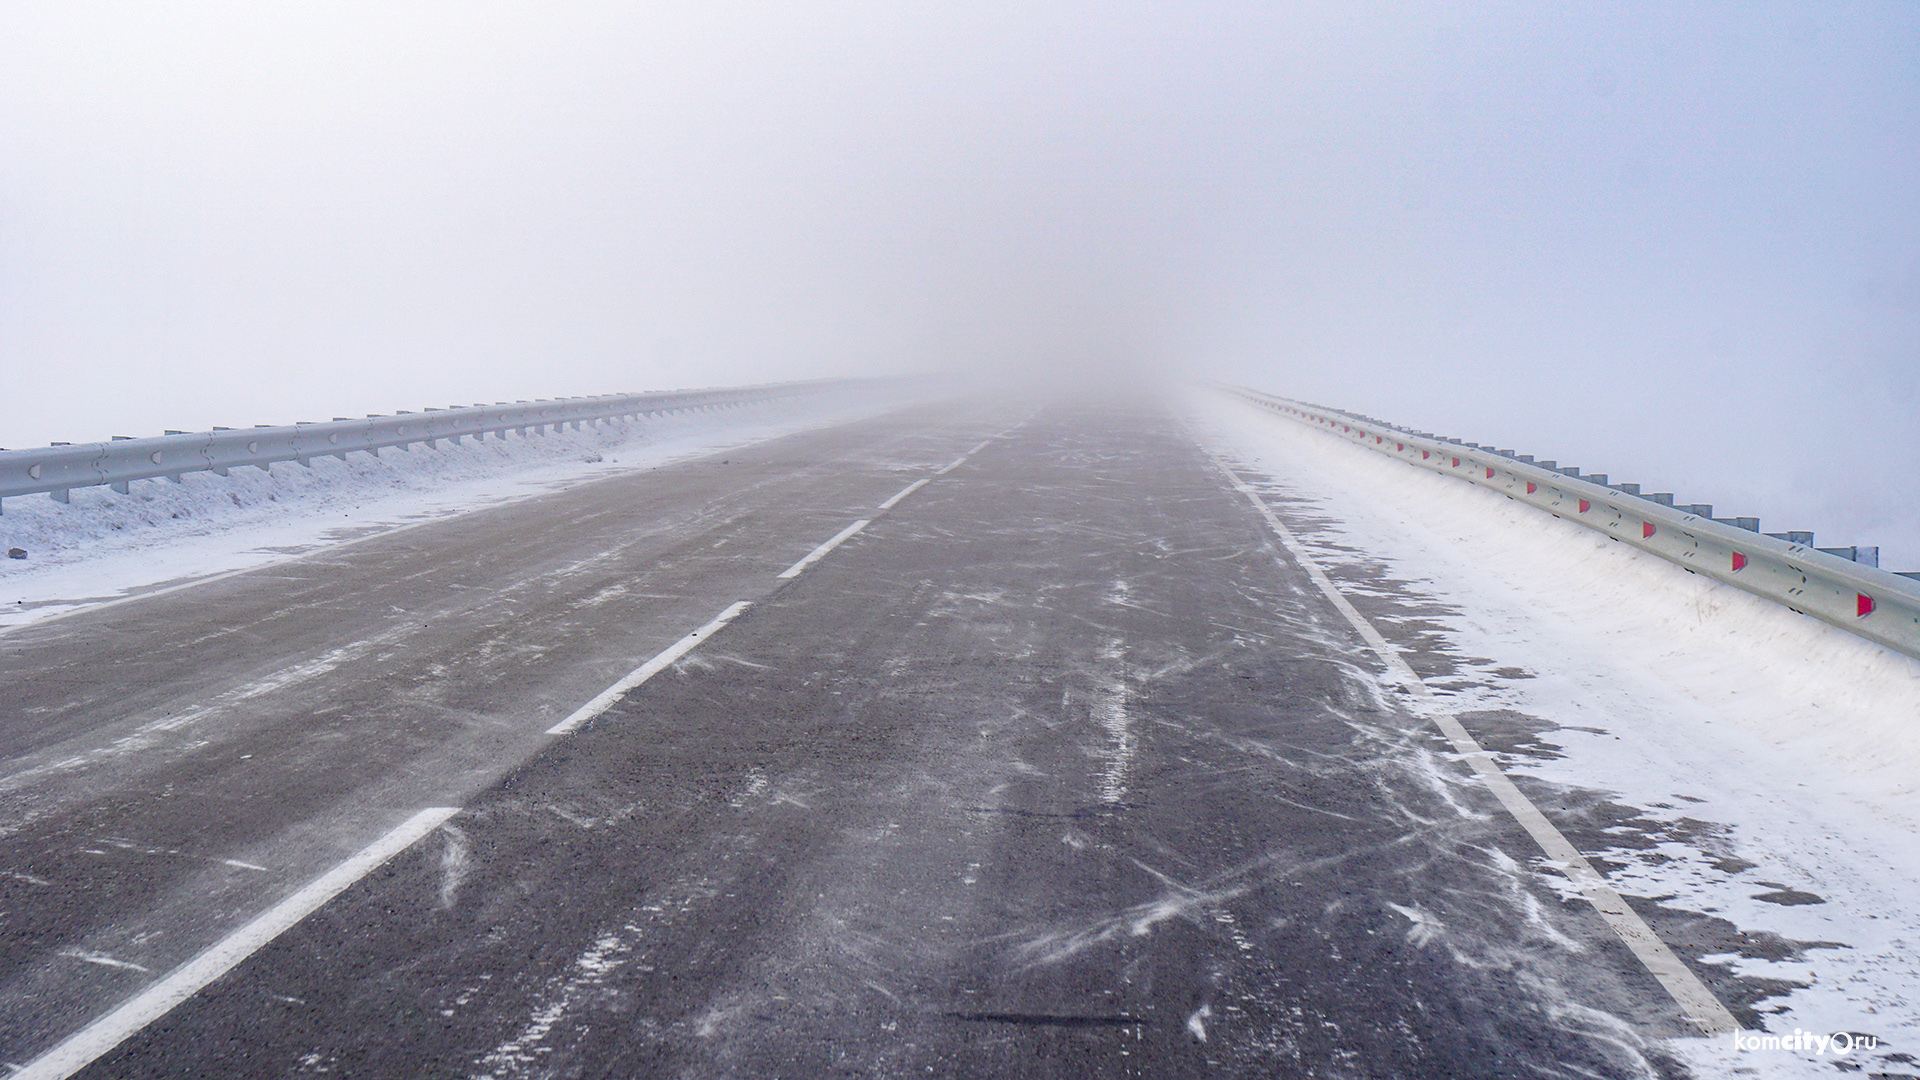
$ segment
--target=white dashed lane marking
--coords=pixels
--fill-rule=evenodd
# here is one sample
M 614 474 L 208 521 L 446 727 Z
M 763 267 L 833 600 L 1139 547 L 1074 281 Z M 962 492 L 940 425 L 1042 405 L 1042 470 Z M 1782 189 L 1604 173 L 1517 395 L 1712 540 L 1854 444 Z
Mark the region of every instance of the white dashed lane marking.
M 546 732 L 550 735 L 561 735 L 573 732 L 586 722 L 609 708 L 626 694 L 683 657 L 705 640 L 722 629 L 751 606 L 749 601 L 739 601 L 732 604 L 703 626 L 684 636 L 596 696 Z
M 100 1017 L 11 1075 L 10 1080 L 65 1080 L 206 987 L 340 893 L 455 815 L 457 807 L 431 807 L 419 812 L 348 859 L 154 983 L 112 1011 Z
M 459 807 L 431 807 L 421 811 L 312 882 L 30 1062 L 7 1080 L 63 1080 L 84 1068 L 227 973 L 258 950 L 456 814 Z M 752 605 L 743 599 L 732 604 L 704 625 L 686 635 L 600 693 L 545 733 L 557 736 L 573 732 L 734 621 Z M 789 580 L 868 525 L 872 519 L 859 519 L 777 576 Z M 878 506 L 888 511 L 934 478 L 928 477 L 915 481 Z M 989 438 L 933 475 L 944 475 L 993 442 Z
M 817 547 L 789 568 L 777 576 L 782 579 L 790 579 L 796 577 L 810 565 L 870 524 L 870 519 L 860 519 Z
M 930 478 L 923 478 L 913 482 L 894 495 L 878 505 L 878 509 L 887 510 L 892 508 L 901 501 L 923 486 L 930 482 Z

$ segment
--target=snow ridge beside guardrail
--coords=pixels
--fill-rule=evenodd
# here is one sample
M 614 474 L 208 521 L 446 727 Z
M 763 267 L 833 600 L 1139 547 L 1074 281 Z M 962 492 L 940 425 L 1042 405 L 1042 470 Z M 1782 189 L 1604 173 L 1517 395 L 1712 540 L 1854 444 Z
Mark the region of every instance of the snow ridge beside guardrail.
M 595 423 L 693 410 L 727 408 L 843 390 L 886 381 L 870 379 L 832 379 L 731 388 L 607 395 L 445 408 L 322 422 L 192 433 L 174 432 L 151 438 L 116 438 L 104 443 L 58 444 L 44 448 L 0 451 L 0 499 L 41 492 L 65 503 L 72 488 L 105 485 L 124 495 L 133 480 L 179 477 L 188 472 L 210 471 L 224 476 L 229 468 L 291 462 L 308 465 L 314 457 L 340 456 L 359 450 L 377 455 L 381 449 L 458 440 L 517 432 L 523 436 Z
M 1920 657 L 1920 582 L 1792 542 L 1729 525 L 1671 506 L 1565 471 L 1525 462 L 1508 455 L 1403 430 L 1383 423 L 1241 387 L 1221 388 L 1237 398 L 1406 463 L 1471 482 L 1656 555 L 1687 569 L 1771 600 L 1910 656 Z

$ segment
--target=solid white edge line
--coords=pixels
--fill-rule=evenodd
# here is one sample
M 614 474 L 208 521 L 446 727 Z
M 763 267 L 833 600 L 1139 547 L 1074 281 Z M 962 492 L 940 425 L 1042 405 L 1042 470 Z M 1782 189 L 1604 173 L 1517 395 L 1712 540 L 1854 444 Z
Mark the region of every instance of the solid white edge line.
M 935 471 L 936 476 L 944 475 L 963 464 L 967 459 L 969 455 L 961 455 L 949 464 Z
M 421 811 L 351 857 L 112 1010 L 13 1073 L 7 1080 L 62 1080 L 78 1072 L 216 980 L 357 881 L 445 822 L 458 811 L 458 807 L 433 807 Z
M 994 440 L 993 437 L 983 441 L 967 452 L 965 456 L 969 457 L 980 452 L 990 446 Z
M 731 605 L 703 626 L 686 635 L 616 682 L 567 717 L 546 731 L 547 735 L 561 735 L 573 732 L 586 722 L 607 709 L 627 693 L 677 661 L 706 639 L 723 628 L 751 606 L 750 601 L 740 601 Z
M 1383 662 L 1397 682 L 1424 702 L 1435 723 L 1503 805 L 1582 894 L 1616 935 L 1677 1002 L 1690 1021 L 1706 1035 L 1730 1034 L 1743 1028 L 1727 1008 L 1670 949 L 1624 899 L 1500 769 L 1497 762 L 1452 715 L 1440 707 L 1432 691 L 1405 660 L 1401 652 L 1352 606 L 1299 541 L 1249 485 L 1215 454 L 1214 461 L 1233 487 L 1249 500 L 1315 584 Z
M 776 576 L 781 579 L 789 579 L 797 576 L 809 565 L 831 551 L 843 542 L 871 523 L 869 519 L 860 519 L 817 547 L 786 570 Z
M 884 510 L 890 509 L 923 486 L 930 482 L 930 478 L 922 478 L 911 483 L 902 490 L 878 505 L 877 509 Z

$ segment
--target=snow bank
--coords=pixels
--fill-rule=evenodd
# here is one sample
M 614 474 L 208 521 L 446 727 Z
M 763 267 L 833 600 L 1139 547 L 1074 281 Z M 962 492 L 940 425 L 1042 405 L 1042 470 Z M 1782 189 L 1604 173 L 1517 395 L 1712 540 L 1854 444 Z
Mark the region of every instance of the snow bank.
M 65 506 L 43 495 L 9 498 L 0 507 L 0 551 L 22 549 L 26 559 L 0 559 L 0 630 L 89 606 L 241 571 L 374 533 L 427 521 L 619 472 L 652 468 L 668 462 L 876 413 L 905 403 L 895 392 L 870 386 L 806 399 L 770 402 L 738 409 L 667 416 L 566 432 L 453 444 L 315 459 L 311 470 L 289 462 L 271 469 L 235 468 L 227 478 L 206 472 L 186 474 L 178 485 L 164 480 L 136 481 L 124 497 L 105 487 L 76 488 Z
M 1920 662 L 1474 485 L 1405 465 L 1222 395 L 1207 393 L 1188 404 L 1195 433 L 1224 456 L 1268 477 L 1276 508 L 1342 585 L 1387 607 L 1407 603 L 1404 631 L 1436 628 L 1460 675 L 1434 683 L 1457 716 L 1506 710 L 1544 723 L 1543 752 L 1502 754 L 1508 772 L 1570 789 L 1601 793 L 1635 810 L 1639 820 L 1602 854 L 1620 891 L 1722 919 L 1763 939 L 1788 942 L 1790 955 L 1768 959 L 1752 948 L 1699 959 L 1745 976 L 1801 984 L 1761 1004 L 1769 1032 L 1873 1032 L 1900 1052 L 1920 1049 Z M 1794 1075 L 1833 1067 L 1786 1050 L 1739 1052 L 1715 1045 L 1689 1050 L 1694 1065 L 1707 1074 Z M 1391 638 L 1400 616 L 1378 619 Z
M 1599 662 L 1653 680 L 1706 706 L 1715 718 L 1732 725 L 1752 750 L 1791 763 L 1796 780 L 1808 769 L 1846 777 L 1845 789 L 1881 815 L 1920 833 L 1920 662 L 1702 576 L 1482 488 L 1404 465 L 1236 402 L 1209 401 L 1206 416 L 1249 464 L 1296 484 L 1311 483 L 1320 504 L 1339 515 L 1362 548 L 1387 558 L 1424 586 L 1477 602 L 1465 608 L 1468 620 L 1518 619 L 1531 639 L 1548 633 Z

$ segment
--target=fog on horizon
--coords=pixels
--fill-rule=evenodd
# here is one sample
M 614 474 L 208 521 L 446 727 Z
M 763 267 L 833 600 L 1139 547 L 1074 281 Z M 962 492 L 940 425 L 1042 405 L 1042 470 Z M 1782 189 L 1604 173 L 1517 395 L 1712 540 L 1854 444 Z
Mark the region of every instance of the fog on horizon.
M 1105 381 L 1137 374 L 1226 380 L 1587 467 L 1835 543 L 1881 543 L 1889 568 L 1920 570 L 1920 171 L 1920 9 L 1908 4 L 1633 5 L 1257 3 L 948 5 L 716 3 L 687 9 L 604 3 L 33 3 L 0 14 L 0 446 L 18 446 L 521 398 L 928 370 Z

